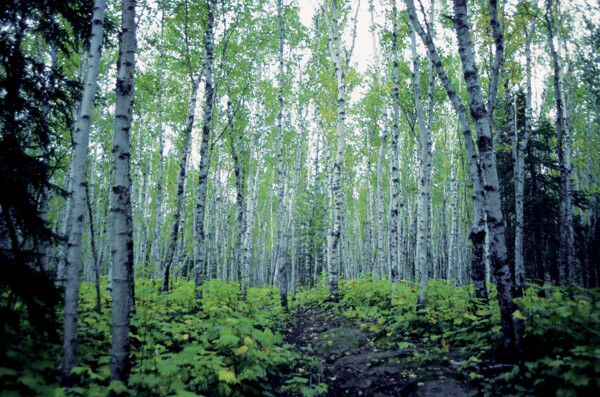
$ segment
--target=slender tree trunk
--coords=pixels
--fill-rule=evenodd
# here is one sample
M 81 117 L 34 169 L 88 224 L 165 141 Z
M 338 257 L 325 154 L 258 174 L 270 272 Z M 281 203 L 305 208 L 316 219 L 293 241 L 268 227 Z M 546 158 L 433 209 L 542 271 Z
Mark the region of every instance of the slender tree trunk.
M 450 166 L 451 170 L 450 181 L 450 230 L 448 242 L 447 269 L 447 273 L 446 277 L 453 285 L 457 285 L 459 268 L 457 252 L 458 238 L 458 190 L 457 169 L 455 159 L 455 154 L 457 143 L 457 138 L 456 133 L 452 132 L 450 139 Z
M 559 164 L 560 179 L 559 186 L 559 258 L 558 262 L 559 278 L 560 285 L 569 285 L 571 277 L 571 263 L 569 263 L 569 246 L 567 212 L 571 210 L 567 205 L 569 192 L 567 188 L 567 169 L 565 165 L 565 151 L 563 146 L 565 135 L 564 131 L 565 127 L 564 113 L 563 95 L 560 84 L 560 67 L 557 52 L 554 43 L 554 34 L 555 22 L 553 8 L 553 0 L 546 0 L 547 9 L 546 12 L 546 18 L 548 33 L 548 41 L 553 64 L 554 80 L 555 102 L 557 118 L 556 128 L 557 134 L 557 149 Z
M 71 222 L 66 255 L 66 277 L 64 315 L 63 334 L 63 355 L 61 379 L 61 384 L 72 385 L 77 382 L 71 375 L 71 370 L 78 364 L 78 303 L 82 264 L 82 243 L 83 223 L 85 218 L 87 175 L 87 160 L 90 129 L 96 92 L 102 44 L 105 0 L 95 0 L 93 13 L 87 76 L 81 104 L 80 114 L 78 119 L 73 151 L 72 168 L 73 172 L 71 182 L 72 192 L 70 216 Z
M 416 42 L 415 33 L 411 24 L 409 24 L 413 63 L 413 83 L 415 94 L 415 103 L 420 135 L 420 165 L 418 185 L 418 222 L 416 254 L 416 267 L 419 273 L 419 281 L 420 287 L 419 291 L 418 304 L 421 309 L 424 309 L 426 304 L 426 291 L 428 283 L 428 262 L 429 212 L 429 208 L 431 164 L 431 132 L 428 125 L 426 125 L 421 93 L 419 63 L 416 50 Z
M 90 239 L 92 255 L 95 287 L 96 291 L 96 306 L 95 310 L 99 315 L 101 312 L 101 307 L 100 276 L 98 256 L 96 245 L 96 239 L 93 216 L 92 205 L 92 199 L 91 199 L 89 190 L 88 188 L 86 196 L 86 200 L 88 212 L 89 227 L 90 233 Z
M 254 175 L 249 178 L 248 195 L 246 202 L 246 215 L 247 223 L 243 239 L 243 253 L 241 267 L 242 276 L 241 287 L 241 295 L 242 299 L 246 299 L 247 290 L 247 286 L 249 279 L 249 271 L 253 245 L 253 238 L 255 222 L 255 216 L 254 214 L 257 200 L 258 186 L 258 181 L 260 168 L 260 164 L 257 160 L 255 167 Z M 250 151 L 250 159 L 252 160 L 254 153 L 254 148 L 255 144 L 253 141 Z
M 330 235 L 331 259 L 329 265 L 329 288 L 334 300 L 337 300 L 338 286 L 338 277 L 342 262 L 341 251 L 341 231 L 343 219 L 343 211 L 344 197 L 341 185 L 341 175 L 344 158 L 345 146 L 346 92 L 345 76 L 347 71 L 348 64 L 344 65 L 342 63 L 337 0 L 332 0 L 330 5 L 332 17 L 330 22 L 329 15 L 324 15 L 327 22 L 330 46 L 330 54 L 332 62 L 334 66 L 337 84 L 337 118 L 336 122 L 337 140 L 337 145 L 335 158 L 333 162 L 331 188 L 333 204 L 333 221 Z
M 122 32 L 120 37 L 118 71 L 116 90 L 115 131 L 113 141 L 114 169 L 113 196 L 113 243 L 112 247 L 113 269 L 112 338 L 111 361 L 111 380 L 127 381 L 130 369 L 129 356 L 130 352 L 129 323 L 132 308 L 134 304 L 131 293 L 133 270 L 133 254 L 131 192 L 130 162 L 131 152 L 130 134 L 132 125 L 132 120 L 134 93 L 135 54 L 136 50 L 135 0 L 122 0 Z
M 161 234 L 163 223 L 163 190 L 164 168 L 164 131 L 162 117 L 162 99 L 164 80 L 163 68 L 164 62 L 164 2 L 161 2 L 161 29 L 160 56 L 159 77 L 160 81 L 157 101 L 158 121 L 159 156 L 156 199 L 155 210 L 155 223 L 152 241 L 150 251 L 150 264 L 154 266 L 158 267 L 160 262 L 162 245 Z
M 200 157 L 198 188 L 196 208 L 195 229 L 197 242 L 195 248 L 195 277 L 196 295 L 198 299 L 202 299 L 202 287 L 204 283 L 204 277 L 206 258 L 206 245 L 204 227 L 206 198 L 207 194 L 208 176 L 209 163 L 208 162 L 208 152 L 209 140 L 211 129 L 214 91 L 213 82 L 213 67 L 214 59 L 213 55 L 214 37 L 214 15 L 216 7 L 216 0 L 206 0 L 208 7 L 208 20 L 205 38 L 205 56 L 204 60 L 206 73 L 205 86 L 205 99 L 204 118 L 200 151 Z
M 532 130 L 532 106 L 531 102 L 532 94 L 532 85 L 531 78 L 532 74 L 531 65 L 531 35 L 535 24 L 531 23 L 530 26 L 525 28 L 526 42 L 525 50 L 526 60 L 525 125 L 524 132 L 520 142 L 519 141 L 517 124 L 516 103 L 517 98 L 515 97 L 514 115 L 515 119 L 514 131 L 512 147 L 514 170 L 515 198 L 515 289 L 522 290 L 525 286 L 525 276 L 523 246 L 524 220 L 523 198 L 524 184 L 524 161 L 525 153 L 530 135 Z
M 392 145 L 391 172 L 390 176 L 391 180 L 389 231 L 390 245 L 390 276 L 393 283 L 398 282 L 398 269 L 399 265 L 398 250 L 399 237 L 398 226 L 399 196 L 400 185 L 399 178 L 398 148 L 399 144 L 399 86 L 398 63 L 398 26 L 396 1 L 393 1 L 392 17 L 393 21 L 392 57 L 393 67 L 393 79 L 394 81 L 392 94 L 393 98 L 392 121 Z
M 166 255 L 161 267 L 162 282 L 161 291 L 166 293 L 169 289 L 169 277 L 177 245 L 178 238 L 182 238 L 180 235 L 180 223 L 181 213 L 183 209 L 183 204 L 185 189 L 185 183 L 187 171 L 188 156 L 190 151 L 191 143 L 191 136 L 193 128 L 199 83 L 199 79 L 192 79 L 192 90 L 190 96 L 190 108 L 188 112 L 187 119 L 186 128 L 179 167 L 179 172 L 177 180 L 177 192 L 176 201 L 172 223 L 172 229 L 169 238 L 169 243 L 167 247 Z
M 277 192 L 278 204 L 277 231 L 277 235 L 276 239 L 277 243 L 276 253 L 277 257 L 276 265 L 279 275 L 278 283 L 280 292 L 281 305 L 284 311 L 288 312 L 287 292 L 288 294 L 288 278 L 287 253 L 284 249 L 285 244 L 284 239 L 285 207 L 284 203 L 285 187 L 285 181 L 283 157 L 283 126 L 282 122 L 283 110 L 284 58 L 283 60 L 284 40 L 284 29 L 282 0 L 277 0 L 277 15 L 279 35 L 279 50 L 278 103 L 277 126 L 277 183 L 278 187 Z

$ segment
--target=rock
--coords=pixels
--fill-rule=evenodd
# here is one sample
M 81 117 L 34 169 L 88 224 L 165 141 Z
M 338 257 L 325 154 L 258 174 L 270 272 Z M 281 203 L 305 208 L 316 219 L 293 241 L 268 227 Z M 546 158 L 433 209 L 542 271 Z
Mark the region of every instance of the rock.
M 467 385 L 452 379 L 438 379 L 436 380 L 431 380 L 427 381 L 422 385 L 418 386 L 414 392 L 409 395 L 412 397 L 435 397 L 439 396 L 454 397 L 466 397 L 470 396 L 472 391 L 470 387 Z
M 347 352 L 351 352 L 355 351 L 366 343 L 367 339 L 366 334 L 359 330 L 354 328 L 341 327 L 330 329 L 319 336 L 315 344 L 315 350 L 318 355 L 323 357 L 335 359 L 342 356 Z
M 365 370 L 371 366 L 382 362 L 385 364 L 391 358 L 405 356 L 411 354 L 404 351 L 388 351 L 386 352 L 371 352 L 358 355 L 348 356 L 343 357 L 336 360 L 332 367 L 334 371 L 339 371 L 346 368 L 353 368 Z

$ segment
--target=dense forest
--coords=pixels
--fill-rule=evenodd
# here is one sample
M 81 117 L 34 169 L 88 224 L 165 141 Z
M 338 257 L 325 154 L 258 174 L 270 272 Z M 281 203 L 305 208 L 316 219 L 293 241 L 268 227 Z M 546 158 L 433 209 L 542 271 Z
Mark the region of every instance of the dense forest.
M 13 0 L 0 3 L 0 324 L 0 396 L 277 396 L 596 395 L 600 386 L 600 2 L 554 0 L 70 0 Z

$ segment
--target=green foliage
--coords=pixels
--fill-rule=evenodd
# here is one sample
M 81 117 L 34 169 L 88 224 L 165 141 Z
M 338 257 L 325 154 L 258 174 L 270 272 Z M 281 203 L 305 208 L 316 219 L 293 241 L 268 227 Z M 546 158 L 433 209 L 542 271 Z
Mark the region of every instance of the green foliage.
M 600 308 L 598 304 L 600 291 L 571 288 L 530 285 L 522 298 L 517 300 L 518 310 L 513 315 L 525 320 L 525 334 L 519 361 L 513 365 L 500 366 L 500 370 L 491 374 L 486 367 L 502 350 L 502 331 L 495 287 L 489 283 L 490 299 L 486 302 L 474 300 L 472 287 L 455 287 L 445 280 L 431 280 L 428 285 L 426 310 L 417 310 L 418 285 L 404 280 L 396 285 L 385 279 L 365 278 L 340 282 L 339 303 L 328 302 L 327 290 L 320 287 L 297 294 L 297 305 L 327 306 L 338 312 L 352 324 L 359 324 L 373 333 L 379 343 L 394 349 L 412 348 L 417 344 L 426 343 L 428 351 L 447 353 L 451 350 L 470 355 L 461 365 L 461 371 L 485 395 L 595 395 L 600 389 Z
M 280 308 L 278 296 L 269 289 L 249 289 L 247 300 L 239 300 L 240 290 L 239 285 L 215 280 L 205 283 L 208 292 L 198 308 L 193 282 L 176 281 L 170 294 L 159 294 L 160 281 L 154 280 L 136 280 L 136 312 L 131 321 L 132 369 L 128 384 L 110 382 L 111 299 L 109 293 L 105 292 L 102 315 L 94 312 L 95 292 L 93 284 L 83 283 L 81 287 L 79 327 L 80 364 L 73 371 L 79 375 L 80 387 L 68 389 L 57 388 L 58 366 L 61 353 L 60 345 L 44 345 L 40 342 L 28 339 L 19 341 L 17 335 L 10 341 L 12 348 L 2 358 L 3 365 L 0 369 L 0 388 L 15 395 L 104 396 L 110 393 L 123 396 L 207 395 L 216 396 L 275 395 L 279 385 L 271 379 L 280 379 L 299 362 L 301 355 L 285 344 L 279 328 L 289 320 Z
M 136 285 L 136 313 L 131 321 L 132 372 L 128 383 L 110 382 L 110 293 L 104 292 L 102 314 L 95 313 L 95 290 L 92 284 L 82 283 L 80 302 L 80 365 L 73 370 L 81 378 L 79 387 L 68 389 L 59 388 L 57 382 L 61 346 L 8 332 L 0 363 L 0 385 L 5 395 L 105 396 L 111 393 L 121 396 L 189 396 L 194 395 L 219 396 L 274 395 L 283 393 L 302 396 L 315 396 L 327 393 L 327 385 L 322 382 L 323 367 L 321 361 L 284 342 L 280 330 L 292 319 L 281 310 L 278 294 L 273 288 L 249 288 L 247 300 L 241 300 L 239 284 L 213 280 L 205 284 L 206 293 L 198 306 L 193 283 L 177 279 L 170 294 L 159 294 L 160 280 L 137 280 Z M 451 351 L 467 356 L 460 364 L 460 371 L 485 395 L 594 395 L 600 388 L 600 312 L 597 302 L 600 297 L 598 290 L 530 285 L 517 302 L 518 310 L 514 314 L 525 321 L 525 335 L 519 361 L 492 372 L 495 354 L 501 350 L 502 338 L 499 312 L 493 285 L 489 285 L 490 297 L 488 302 L 474 301 L 472 287 L 455 287 L 442 279 L 429 282 L 427 308 L 419 311 L 417 307 L 418 285 L 404 280 L 394 285 L 388 279 L 368 278 L 340 281 L 339 301 L 332 301 L 328 292 L 326 277 L 322 277 L 316 288 L 299 292 L 293 305 L 325 308 L 371 333 L 377 343 L 390 349 L 414 349 L 417 362 L 427 362 L 432 354 L 445 354 Z

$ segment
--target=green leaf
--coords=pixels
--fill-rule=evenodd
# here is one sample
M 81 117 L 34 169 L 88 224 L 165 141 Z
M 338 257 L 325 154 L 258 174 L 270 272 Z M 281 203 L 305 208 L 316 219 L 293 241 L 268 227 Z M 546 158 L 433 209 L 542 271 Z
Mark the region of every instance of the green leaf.
M 128 389 L 124 382 L 116 380 L 112 380 L 114 381 L 111 381 L 108 387 L 108 390 L 117 394 L 126 393 L 128 392 Z
M 248 346 L 244 345 L 242 345 L 242 346 L 238 348 L 234 348 L 233 351 L 236 356 L 240 356 L 244 357 L 248 351 L 249 350 Z
M 166 361 L 161 361 L 157 363 L 157 368 L 160 374 L 166 376 L 170 376 L 175 374 L 179 372 L 180 368 L 171 361 L 169 360 L 164 360 Z
M 234 335 L 223 335 L 218 339 L 218 343 L 225 346 L 235 346 L 239 343 L 240 339 L 240 338 Z
M 229 368 L 225 368 L 220 370 L 219 369 L 218 376 L 219 381 L 223 381 L 229 384 L 238 382 L 237 381 L 234 371 L 233 373 Z

